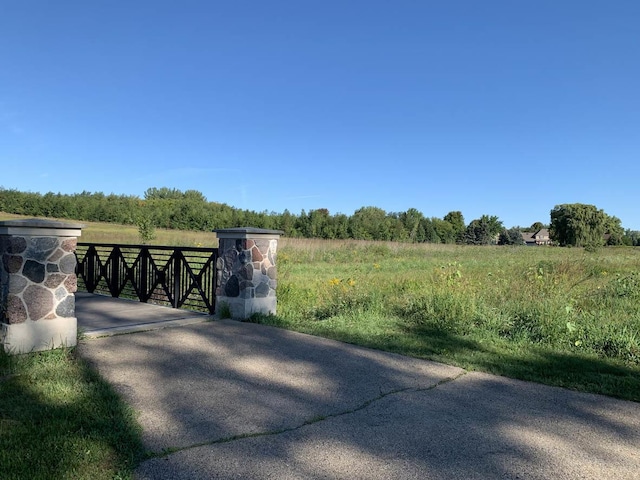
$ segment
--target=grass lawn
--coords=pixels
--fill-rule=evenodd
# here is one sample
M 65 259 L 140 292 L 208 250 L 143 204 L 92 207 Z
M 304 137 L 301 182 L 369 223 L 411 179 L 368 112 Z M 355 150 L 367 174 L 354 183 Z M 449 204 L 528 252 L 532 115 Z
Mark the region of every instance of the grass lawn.
M 143 454 L 140 432 L 133 413 L 120 399 L 111 387 L 74 355 L 70 348 L 10 357 L 0 350 L 0 476 L 3 480 L 20 479 L 118 479 L 130 478 L 132 469 Z

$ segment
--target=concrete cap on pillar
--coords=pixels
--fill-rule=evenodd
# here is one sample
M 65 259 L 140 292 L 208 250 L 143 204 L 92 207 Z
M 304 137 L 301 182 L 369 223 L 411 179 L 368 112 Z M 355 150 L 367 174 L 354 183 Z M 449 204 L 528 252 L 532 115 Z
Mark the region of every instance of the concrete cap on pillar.
M 12 220 L 0 221 L 0 235 L 26 235 L 49 236 L 74 237 L 80 237 L 82 228 L 85 226 L 79 223 L 44 219 L 21 219 L 17 220 Z
M 280 230 L 263 229 L 252 227 L 234 227 L 236 228 L 218 229 L 212 231 L 216 234 L 218 238 L 248 238 L 271 237 L 269 238 L 278 237 L 284 234 L 284 232 Z

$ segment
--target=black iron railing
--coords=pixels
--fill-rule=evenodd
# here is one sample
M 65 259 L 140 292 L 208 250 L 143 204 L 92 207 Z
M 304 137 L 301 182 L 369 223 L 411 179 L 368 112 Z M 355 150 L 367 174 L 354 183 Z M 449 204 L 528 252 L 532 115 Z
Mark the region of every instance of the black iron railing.
M 146 302 L 214 313 L 215 306 L 216 263 L 218 250 L 214 248 L 200 248 L 136 245 L 100 244 L 79 243 L 76 252 L 77 262 L 78 288 L 89 292 L 134 299 Z

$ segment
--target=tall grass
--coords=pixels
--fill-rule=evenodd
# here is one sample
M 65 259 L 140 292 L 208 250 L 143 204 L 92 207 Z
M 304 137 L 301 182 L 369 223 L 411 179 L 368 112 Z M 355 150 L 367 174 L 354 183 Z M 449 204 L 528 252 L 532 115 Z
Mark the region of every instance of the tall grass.
M 110 223 L 94 222 L 82 222 L 83 227 L 78 242 L 95 243 L 138 244 L 143 243 L 137 225 L 118 225 Z M 147 243 L 154 245 L 218 247 L 217 236 L 213 232 L 173 230 L 157 228 L 155 232 L 155 238 Z M 24 219 L 29 218 L 25 216 L 0 212 L 0 220 Z M 68 218 L 58 220 L 69 222 Z
M 279 254 L 278 317 L 261 317 L 261 321 L 303 331 L 481 370 L 640 400 L 640 248 L 607 248 L 590 253 L 583 250 L 540 247 L 482 247 L 306 240 L 284 239 Z

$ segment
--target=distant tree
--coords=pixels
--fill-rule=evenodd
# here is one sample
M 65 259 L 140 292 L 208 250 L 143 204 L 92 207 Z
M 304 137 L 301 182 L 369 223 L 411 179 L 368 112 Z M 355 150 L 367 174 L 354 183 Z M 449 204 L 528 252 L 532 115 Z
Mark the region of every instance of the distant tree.
M 147 189 L 144 193 L 144 197 L 146 200 L 159 199 L 172 199 L 176 200 L 184 197 L 184 194 L 179 189 L 164 187 L 159 188 L 153 187 Z
M 350 219 L 350 229 L 352 237 L 356 239 L 373 240 L 389 240 L 391 236 L 386 212 L 382 209 L 376 207 L 368 206 L 356 210 Z
M 529 230 L 530 231 L 534 233 L 537 232 L 542 229 L 546 227 L 545 226 L 543 223 L 539 222 L 534 222 L 531 226 Z
M 457 242 L 457 234 L 455 229 L 452 223 L 436 217 L 431 217 L 431 224 L 433 228 L 440 243 L 452 244 Z
M 610 217 L 602 210 L 592 205 L 576 203 L 574 204 L 564 204 L 555 206 L 551 211 L 550 237 L 553 241 L 561 246 L 571 246 L 593 248 L 605 245 L 605 233 L 612 229 L 617 232 L 620 221 L 614 217 Z
M 607 245 L 624 245 L 624 230 L 622 227 L 620 219 L 614 216 L 607 216 L 605 232 L 608 236 Z
M 407 233 L 408 240 L 412 242 L 419 242 L 424 240 L 424 234 L 419 235 L 420 224 L 424 217 L 421 212 L 414 208 L 411 208 L 406 211 L 400 214 L 399 217 Z
M 487 245 L 497 243 L 497 238 L 499 234 L 503 229 L 502 222 L 495 216 L 482 215 L 480 219 L 473 220 L 466 228 L 464 236 L 464 242 L 468 244 L 479 245 Z
M 441 243 L 441 240 L 438 235 L 434 227 L 432 219 L 428 218 L 423 218 L 420 223 L 418 230 L 419 234 L 423 239 L 420 241 L 430 243 Z
M 498 245 L 524 245 L 524 241 L 521 230 L 518 228 L 512 228 L 510 229 L 505 229 L 499 234 L 498 241 Z
M 627 229 L 624 233 L 623 240 L 623 244 L 629 246 L 640 246 L 640 231 L 633 231 L 629 229 Z
M 146 244 L 152 240 L 156 237 L 155 231 L 155 227 L 152 222 L 150 218 L 146 217 L 142 217 L 137 220 L 138 232 L 141 243 Z
M 454 236 L 456 242 L 462 242 L 466 228 L 463 215 L 460 211 L 452 211 L 444 216 L 443 220 L 451 224 L 453 228 L 453 232 Z

